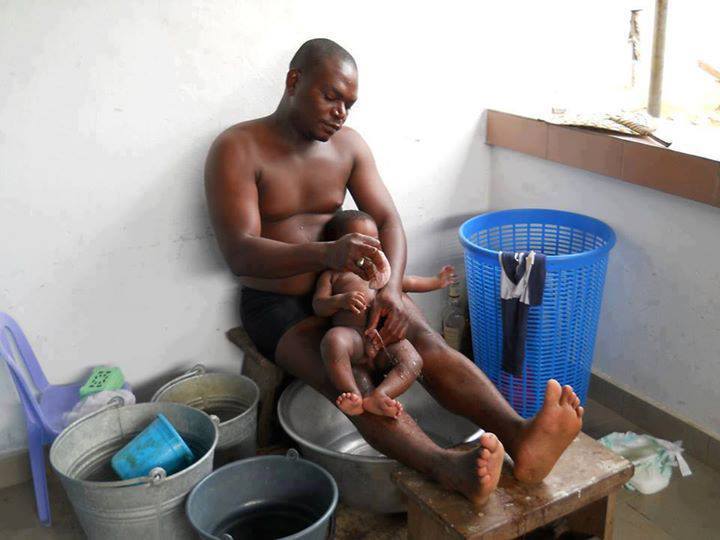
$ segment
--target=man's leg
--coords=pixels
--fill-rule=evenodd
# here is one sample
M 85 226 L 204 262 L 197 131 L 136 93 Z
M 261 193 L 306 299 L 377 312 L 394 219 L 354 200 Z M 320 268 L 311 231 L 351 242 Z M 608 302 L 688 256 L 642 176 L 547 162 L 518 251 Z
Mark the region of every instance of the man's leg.
M 581 428 L 583 411 L 578 398 L 569 386 L 562 388 L 554 379 L 547 383 L 544 406 L 534 419 L 526 420 L 519 416 L 480 369 L 462 354 L 448 346 L 437 332 L 433 331 L 420 311 L 408 296 L 404 294 L 405 304 L 410 314 L 410 325 L 407 337 L 423 358 L 423 384 L 444 407 L 473 421 L 481 427 L 496 434 L 503 443 L 515 464 L 515 476 L 522 481 L 539 482 L 548 474 L 566 447 L 570 444 Z
M 447 487 L 458 491 L 478 504 L 484 502 L 495 488 L 499 479 L 504 452 L 502 445 L 492 433 L 485 433 L 480 440 L 482 446 L 468 451 L 460 451 L 440 448 L 421 430 L 408 414 L 403 413 L 396 419 L 365 413 L 350 418 L 367 442 L 384 454 L 433 478 Z M 332 401 L 337 393 L 325 373 L 320 358 L 320 343 L 328 326 L 321 318 L 311 317 L 293 326 L 280 339 L 275 354 L 277 364 L 292 375 L 301 379 Z M 360 387 L 364 394 L 371 391 L 369 377 L 365 377 Z

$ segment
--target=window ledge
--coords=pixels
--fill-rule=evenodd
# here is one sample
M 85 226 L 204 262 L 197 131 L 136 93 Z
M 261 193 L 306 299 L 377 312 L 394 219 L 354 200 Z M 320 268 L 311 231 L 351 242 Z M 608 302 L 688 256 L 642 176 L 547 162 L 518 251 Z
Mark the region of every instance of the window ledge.
M 666 148 L 645 137 L 630 137 L 605 133 L 582 128 L 562 126 L 532 118 L 488 109 L 486 144 L 498 146 L 583 169 L 714 206 L 720 207 L 720 160 L 696 154 L 675 144 L 671 148 Z

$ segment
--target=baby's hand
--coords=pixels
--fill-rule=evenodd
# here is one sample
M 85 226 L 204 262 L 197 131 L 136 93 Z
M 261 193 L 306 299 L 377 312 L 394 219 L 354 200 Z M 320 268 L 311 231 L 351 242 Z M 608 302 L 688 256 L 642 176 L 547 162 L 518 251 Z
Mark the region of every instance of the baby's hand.
M 368 358 L 372 361 L 377 355 L 382 347 L 382 341 L 379 332 L 375 329 L 370 330 L 365 330 L 365 353 Z
M 355 314 L 359 315 L 367 309 L 367 300 L 365 294 L 360 291 L 353 291 L 341 295 L 341 301 L 340 308 L 348 310 Z
M 437 275 L 440 284 L 440 288 L 444 288 L 458 281 L 458 278 L 452 265 L 445 265 L 440 271 Z

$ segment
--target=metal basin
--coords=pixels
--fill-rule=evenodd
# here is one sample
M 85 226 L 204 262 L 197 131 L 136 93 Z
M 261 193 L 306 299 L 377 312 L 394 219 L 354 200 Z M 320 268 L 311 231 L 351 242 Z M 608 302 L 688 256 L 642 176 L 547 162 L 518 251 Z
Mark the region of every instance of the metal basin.
M 291 438 L 299 445 L 303 457 L 320 465 L 330 472 L 339 486 L 341 500 L 349 506 L 377 513 L 393 513 L 405 511 L 405 506 L 400 492 L 391 479 L 391 474 L 398 465 L 397 461 L 387 458 L 369 445 L 343 413 L 322 395 L 300 381 L 295 381 L 283 392 L 278 405 L 278 414 L 281 425 Z M 424 389 L 420 384 L 416 383 L 399 398 L 407 413 L 411 415 L 425 432 L 440 446 L 447 447 L 476 438 L 482 433 L 473 423 L 442 408 Z

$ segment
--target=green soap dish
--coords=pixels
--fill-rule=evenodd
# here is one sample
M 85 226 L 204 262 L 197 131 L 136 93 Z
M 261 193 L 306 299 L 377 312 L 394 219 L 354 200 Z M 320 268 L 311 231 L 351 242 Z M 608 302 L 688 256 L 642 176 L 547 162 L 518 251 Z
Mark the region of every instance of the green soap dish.
M 80 397 L 85 397 L 91 394 L 106 390 L 116 390 L 122 388 L 124 384 L 124 377 L 120 368 L 112 367 L 100 366 L 94 368 L 90 376 L 83 386 L 79 390 Z

